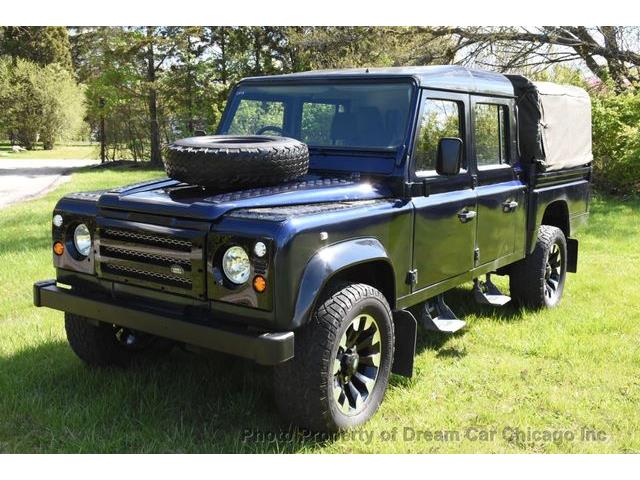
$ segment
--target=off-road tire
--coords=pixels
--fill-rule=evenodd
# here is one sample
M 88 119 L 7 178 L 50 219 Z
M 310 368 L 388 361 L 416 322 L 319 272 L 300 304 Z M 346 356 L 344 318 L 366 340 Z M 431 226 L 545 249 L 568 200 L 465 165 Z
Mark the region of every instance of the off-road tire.
M 393 360 L 394 338 L 392 315 L 389 304 L 381 292 L 366 284 L 339 283 L 330 286 L 306 325 L 296 332 L 294 358 L 274 369 L 274 391 L 278 407 L 283 417 L 295 425 L 317 432 L 336 432 L 363 424 L 374 415 L 383 399 L 387 386 Z M 341 338 L 355 317 L 364 313 L 374 314 L 379 328 L 382 353 L 377 377 L 372 390 L 364 404 L 362 411 L 354 415 L 345 415 L 338 407 L 333 395 L 334 363 Z
M 561 229 L 547 225 L 540 225 L 534 251 L 522 260 L 511 266 L 510 271 L 510 293 L 512 298 L 518 305 L 534 309 L 551 308 L 559 304 L 562 297 L 567 271 L 567 245 L 565 236 Z M 560 252 L 560 279 L 558 283 L 557 291 L 552 297 L 545 293 L 547 266 L 553 246 L 557 245 Z
M 292 180 L 307 173 L 309 166 L 309 155 L 307 145 L 292 138 L 255 135 L 244 136 L 220 135 L 218 136 L 202 136 L 179 140 L 165 147 L 163 158 L 166 172 L 169 177 L 189 184 L 198 185 L 223 190 L 228 190 L 273 185 Z
M 98 325 L 93 321 L 77 315 L 65 313 L 65 330 L 70 347 L 79 358 L 91 366 L 102 367 L 115 366 L 126 367 L 141 351 L 128 349 L 118 342 L 113 325 L 102 323 Z

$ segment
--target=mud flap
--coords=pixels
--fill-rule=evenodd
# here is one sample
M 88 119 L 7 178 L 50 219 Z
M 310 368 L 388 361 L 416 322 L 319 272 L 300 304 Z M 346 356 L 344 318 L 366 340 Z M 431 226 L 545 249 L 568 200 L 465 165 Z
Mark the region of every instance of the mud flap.
M 413 314 L 406 310 L 395 310 L 393 314 L 395 337 L 395 352 L 391 372 L 406 377 L 411 377 L 413 372 L 413 366 L 416 347 L 417 322 Z
M 567 245 L 567 271 L 571 273 L 577 273 L 578 253 L 578 239 L 568 238 L 566 239 Z

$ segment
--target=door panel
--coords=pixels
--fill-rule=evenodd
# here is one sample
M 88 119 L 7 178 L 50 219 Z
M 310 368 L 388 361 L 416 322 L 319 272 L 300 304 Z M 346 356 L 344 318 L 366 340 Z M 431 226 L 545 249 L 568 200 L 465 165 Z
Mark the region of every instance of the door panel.
M 518 230 L 524 228 L 525 217 L 524 186 L 519 180 L 512 180 L 480 186 L 477 190 L 478 202 L 477 245 L 479 251 L 478 266 L 510 254 L 515 251 L 515 241 Z
M 476 193 L 472 188 L 472 177 L 468 166 L 471 150 L 468 134 L 470 126 L 469 107 L 469 96 L 465 94 L 439 92 L 424 90 L 421 99 L 420 123 L 416 133 L 415 148 L 413 154 L 412 173 L 415 179 L 426 184 L 429 196 L 419 196 L 412 199 L 415 210 L 413 265 L 418 274 L 414 291 L 424 288 L 464 273 L 473 268 L 477 219 L 476 206 Z M 436 175 L 435 168 L 438 141 L 444 137 L 460 137 L 464 143 L 464 156 L 459 174 L 450 176 Z
M 415 210 L 414 251 L 414 266 L 418 271 L 417 290 L 466 272 L 473 268 L 477 216 L 464 222 L 458 216 L 463 211 L 476 212 L 476 193 L 471 188 L 460 190 L 436 194 L 426 197 L 417 197 L 413 199 Z
M 516 147 L 514 134 L 515 130 L 514 105 L 512 99 L 471 96 L 471 132 L 473 140 L 472 165 L 477 176 L 478 214 L 476 246 L 478 250 L 477 267 L 513 253 L 515 249 L 517 231 L 525 227 L 524 185 L 518 179 L 514 168 Z

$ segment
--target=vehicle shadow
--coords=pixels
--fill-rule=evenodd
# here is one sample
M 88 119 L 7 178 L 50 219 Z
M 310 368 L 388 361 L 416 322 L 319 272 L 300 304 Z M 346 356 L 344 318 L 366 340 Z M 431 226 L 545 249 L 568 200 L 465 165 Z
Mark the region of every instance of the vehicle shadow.
M 416 344 L 416 356 L 426 351 L 435 351 L 435 359 L 459 359 L 466 356 L 466 351 L 456 346 L 447 345 L 452 339 L 463 337 L 471 326 L 470 317 L 480 317 L 489 319 L 496 322 L 511 322 L 521 320 L 526 314 L 526 310 L 518 307 L 511 303 L 501 307 L 496 307 L 477 303 L 474 299 L 470 283 L 455 288 L 443 294 L 445 301 L 458 318 L 467 322 L 467 326 L 463 329 L 452 334 L 425 330 L 416 312 L 416 318 L 418 325 Z M 393 376 L 389 384 L 396 386 L 410 384 L 412 380 L 398 376 Z
M 140 452 L 231 453 L 282 453 L 309 450 L 332 441 L 329 437 L 311 434 L 289 426 L 280 419 L 272 394 L 271 369 L 246 361 L 222 355 L 196 355 L 177 349 L 168 354 L 143 358 L 127 369 L 87 367 L 74 356 L 65 341 L 45 343 L 10 356 L 0 357 L 0 453 L 65 452 L 125 453 Z

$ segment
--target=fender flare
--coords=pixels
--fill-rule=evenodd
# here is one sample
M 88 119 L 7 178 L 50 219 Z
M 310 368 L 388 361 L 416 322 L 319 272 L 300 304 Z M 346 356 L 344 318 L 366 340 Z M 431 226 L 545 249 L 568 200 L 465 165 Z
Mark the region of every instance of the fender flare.
M 292 320 L 292 328 L 297 328 L 306 323 L 316 303 L 318 297 L 330 279 L 337 273 L 349 267 L 368 262 L 381 260 L 387 262 L 393 271 L 393 265 L 383 245 L 376 238 L 360 238 L 341 242 L 327 246 L 318 251 L 308 262 L 302 275 L 299 288 L 297 293 L 294 314 Z

